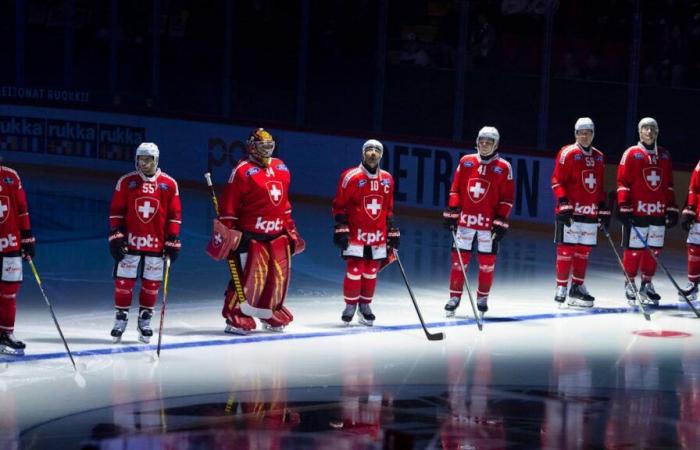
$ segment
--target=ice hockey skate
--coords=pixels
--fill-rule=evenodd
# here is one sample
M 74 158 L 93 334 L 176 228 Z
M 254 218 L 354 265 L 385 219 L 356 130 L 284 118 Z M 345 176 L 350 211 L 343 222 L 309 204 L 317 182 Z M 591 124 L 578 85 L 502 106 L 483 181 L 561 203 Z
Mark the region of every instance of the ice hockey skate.
M 146 308 L 142 308 L 139 314 L 137 330 L 139 334 L 139 341 L 148 344 L 150 340 L 153 335 L 153 331 L 150 324 L 153 313 L 151 309 Z
M 557 286 L 556 289 L 554 301 L 555 300 L 559 305 L 561 308 L 566 300 L 567 294 L 567 290 L 566 286 Z
M 355 315 L 357 308 L 357 304 L 346 304 L 346 306 L 342 313 L 341 318 L 345 325 L 349 325 Z
M 479 312 L 480 319 L 483 320 L 484 316 L 484 315 L 488 310 L 488 305 L 487 303 L 488 297 L 477 297 L 477 309 Z
M 373 326 L 374 319 L 376 318 L 371 309 L 369 303 L 361 303 L 359 306 L 360 315 L 359 322 L 367 326 Z
M 636 290 L 636 286 L 633 281 L 631 282 L 625 282 L 625 295 L 627 299 L 630 306 L 636 306 L 636 301 L 637 301 L 635 292 Z
M 239 335 L 247 335 L 248 331 L 242 328 L 236 327 L 233 323 L 228 320 L 226 320 L 226 326 L 224 330 L 224 332 L 228 334 Z
M 698 283 L 689 282 L 682 290 L 685 297 L 679 293 L 678 300 L 680 302 L 685 302 L 686 297 L 691 302 L 697 300 L 698 288 Z
M 446 313 L 446 317 L 454 317 L 456 313 L 456 309 L 457 309 L 460 303 L 460 298 L 458 297 L 451 297 L 448 301 L 444 308 L 445 308 Z
M 119 343 L 126 328 L 128 320 L 128 312 L 124 310 L 117 310 L 115 318 L 115 322 L 112 331 L 111 329 L 111 334 L 114 343 Z
M 569 291 L 569 298 L 567 302 L 568 306 L 589 308 L 593 306 L 595 298 L 591 296 L 584 284 L 577 284 L 573 283 Z
M 17 340 L 11 332 L 6 332 L 2 331 L 4 332 L 0 332 L 0 354 L 4 354 L 16 356 L 23 356 L 26 345 L 21 341 Z
M 656 292 L 652 282 L 650 281 L 643 281 L 640 288 L 639 292 L 642 303 L 652 306 L 658 306 L 661 296 Z
M 261 320 L 261 325 L 263 329 L 264 330 L 274 332 L 281 332 L 285 329 L 285 325 L 273 325 L 269 323 L 265 320 Z

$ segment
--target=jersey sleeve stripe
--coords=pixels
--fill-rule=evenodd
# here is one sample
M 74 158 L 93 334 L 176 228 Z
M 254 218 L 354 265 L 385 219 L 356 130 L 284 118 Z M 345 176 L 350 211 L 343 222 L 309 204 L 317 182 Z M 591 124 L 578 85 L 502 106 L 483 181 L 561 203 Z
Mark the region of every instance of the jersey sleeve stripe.
M 359 168 L 356 168 L 352 170 L 344 177 L 342 184 L 341 182 L 342 188 L 346 188 L 351 179 L 358 173 L 359 173 Z
M 618 186 L 617 191 L 630 191 L 630 188 L 626 187 L 619 187 Z

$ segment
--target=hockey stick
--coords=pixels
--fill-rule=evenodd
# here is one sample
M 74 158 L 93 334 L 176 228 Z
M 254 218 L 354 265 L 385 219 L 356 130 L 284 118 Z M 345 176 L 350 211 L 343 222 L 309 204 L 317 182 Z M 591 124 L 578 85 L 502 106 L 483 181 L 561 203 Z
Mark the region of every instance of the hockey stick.
M 165 312 L 167 304 L 168 285 L 169 277 L 169 273 L 171 261 L 169 256 L 165 256 L 165 269 L 163 285 L 163 290 L 162 303 L 160 315 L 160 319 L 158 340 L 156 354 L 159 358 L 161 348 L 162 334 L 164 322 Z
M 30 258 L 26 258 L 29 264 L 42 295 L 48 307 L 53 320 L 63 343 L 73 366 L 76 372 L 78 371 L 75 361 L 69 348 L 66 340 L 63 334 L 51 304 L 45 292 L 40 278 L 38 272 L 32 259 Z
M 611 246 L 613 253 L 614 253 L 626 280 L 632 288 L 634 292 L 637 303 L 640 309 L 646 320 L 650 321 L 651 319 L 650 314 L 647 312 L 642 304 L 638 290 L 636 286 L 629 277 L 625 269 L 622 261 L 611 237 L 606 226 L 601 223 L 601 228 Z
M 235 261 L 227 258 L 228 265 L 230 270 L 230 274 L 235 288 L 236 298 L 240 305 L 246 301 L 240 277 L 240 271 Z M 212 201 L 216 215 L 219 216 L 219 206 L 217 197 L 212 182 L 210 173 L 207 171 L 204 175 L 208 188 L 209 188 Z
M 462 272 L 464 275 L 464 284 L 466 288 L 477 326 L 480 331 L 484 330 L 483 329 L 483 324 L 478 315 L 469 284 L 467 275 L 467 271 L 464 265 L 459 247 L 457 241 L 456 232 L 452 229 L 451 233 L 458 258 Z
M 698 311 L 689 299 L 686 294 L 677 283 L 664 263 L 660 261 L 654 252 L 649 246 L 647 240 L 643 237 L 641 233 L 638 229 L 634 224 L 630 224 L 631 227 L 635 232 L 637 236 L 642 242 L 652 258 L 659 265 L 660 265 L 673 285 L 682 296 L 686 302 L 698 318 L 700 318 L 700 314 Z
M 404 281 L 414 306 L 422 327 L 428 340 L 433 341 L 439 340 L 443 340 L 445 336 L 443 332 L 434 333 L 430 333 L 427 328 L 414 295 L 409 283 L 402 263 L 399 257 L 398 251 L 393 248 L 393 252 L 396 257 L 396 260 L 398 264 Z

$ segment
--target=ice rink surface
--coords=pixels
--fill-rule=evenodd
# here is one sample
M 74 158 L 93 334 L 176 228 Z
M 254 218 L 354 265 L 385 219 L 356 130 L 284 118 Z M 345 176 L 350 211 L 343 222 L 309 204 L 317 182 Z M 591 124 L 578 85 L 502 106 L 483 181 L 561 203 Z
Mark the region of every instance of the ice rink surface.
M 343 262 L 331 242 L 332 219 L 329 205 L 295 202 L 294 216 L 307 245 L 306 252 L 294 258 L 287 304 L 296 318 L 282 334 L 259 330 L 245 337 L 226 336 L 220 311 L 228 275 L 226 265 L 210 260 L 204 252 L 213 212 L 205 190 L 181 189 L 184 214 L 181 256 L 172 266 L 161 357 L 154 358 L 156 335 L 149 346 L 138 342 L 135 323 L 136 299 L 122 344 L 113 344 L 109 335 L 113 322 L 112 262 L 106 241 L 108 208 L 115 179 L 89 181 L 43 174 L 22 174 L 38 246 L 35 262 L 80 371 L 76 376 L 28 266 L 19 297 L 16 336 L 28 345 L 24 358 L 0 356 L 0 449 L 273 448 L 353 449 L 376 448 L 696 448 L 700 439 L 700 322 L 688 308 L 679 308 L 673 287 L 660 269 L 654 282 L 663 299 L 648 322 L 624 301 L 622 274 L 603 235 L 591 256 L 587 285 L 597 299 L 592 310 L 557 308 L 554 302 L 554 249 L 550 234 L 511 229 L 502 245 L 483 331 L 477 329 L 465 296 L 455 318 L 445 319 L 443 308 L 448 292 L 450 236 L 437 219 L 398 217 L 402 232 L 400 255 L 423 315 L 432 332 L 445 331 L 446 340 L 430 342 L 425 337 L 396 263 L 381 272 L 373 307 L 377 319 L 374 327 L 341 325 Z M 678 248 L 661 256 L 680 284 L 685 284 L 685 253 Z

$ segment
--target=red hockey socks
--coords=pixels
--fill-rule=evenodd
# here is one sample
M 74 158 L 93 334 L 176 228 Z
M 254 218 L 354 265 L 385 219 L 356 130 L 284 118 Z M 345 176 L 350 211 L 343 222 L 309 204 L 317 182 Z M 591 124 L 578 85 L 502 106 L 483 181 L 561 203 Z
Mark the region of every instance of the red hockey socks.
M 478 254 L 479 271 L 477 295 L 479 297 L 488 297 L 493 281 L 496 257 L 496 255 L 491 254 Z
M 647 251 L 643 249 L 625 249 L 623 255 L 623 265 L 628 276 L 632 281 L 636 277 L 639 267 L 643 252 Z
M 139 297 L 139 303 L 140 307 L 145 308 L 154 309 L 157 301 L 157 297 L 161 282 L 159 281 L 155 281 L 142 279 L 141 283 L 141 287 Z
M 359 300 L 362 281 L 362 276 L 363 260 L 358 258 L 348 258 L 346 266 L 346 273 L 343 285 L 343 291 L 345 303 L 350 304 L 357 304 Z
M 132 300 L 132 296 L 135 283 L 135 279 L 117 277 L 115 280 L 115 291 L 114 295 L 115 303 L 115 307 L 119 309 L 124 309 L 128 310 L 130 308 Z
M 700 245 L 688 244 L 688 278 L 690 282 L 697 283 L 700 281 Z
M 16 297 L 20 287 L 20 283 L 16 282 L 0 282 L 0 330 L 3 331 L 12 332 L 14 329 L 16 313 Z
M 556 280 L 557 286 L 567 286 L 572 265 L 573 257 L 576 247 L 568 244 L 557 244 L 556 253 Z
M 450 297 L 456 297 L 461 299 L 462 291 L 463 293 L 464 278 L 464 274 L 457 254 L 457 250 L 453 249 L 451 252 L 451 260 L 450 283 L 449 289 L 450 291 Z M 466 251 L 461 251 L 461 257 L 464 265 L 464 269 L 467 270 L 470 257 L 470 253 Z
M 376 279 L 379 266 L 379 261 L 373 260 L 364 260 L 364 264 L 362 274 L 361 287 L 359 299 L 360 303 L 371 303 L 375 290 L 377 281 Z
M 573 267 L 572 282 L 579 285 L 584 283 L 588 261 L 589 255 L 591 251 L 591 247 L 583 245 L 577 245 L 574 251 L 573 258 Z
M 654 275 L 656 271 L 657 265 L 656 261 L 651 255 L 647 249 L 642 256 L 641 261 L 641 265 L 642 281 L 650 281 Z M 652 250 L 656 256 L 657 259 L 662 249 L 657 249 L 653 248 Z

